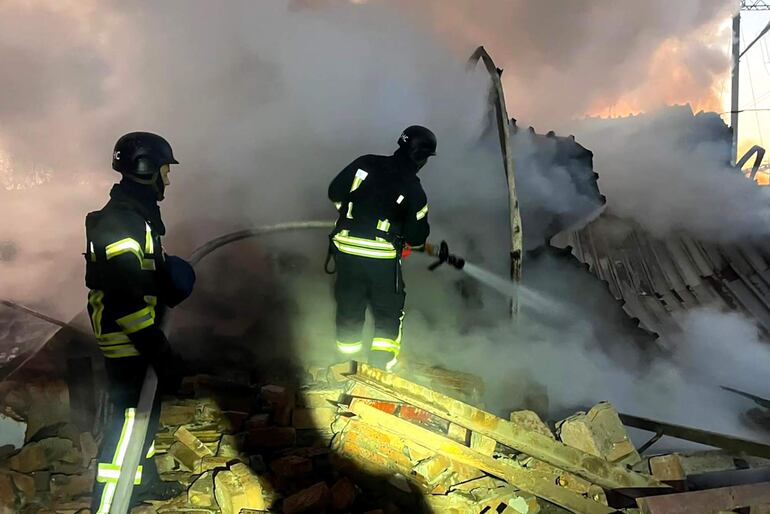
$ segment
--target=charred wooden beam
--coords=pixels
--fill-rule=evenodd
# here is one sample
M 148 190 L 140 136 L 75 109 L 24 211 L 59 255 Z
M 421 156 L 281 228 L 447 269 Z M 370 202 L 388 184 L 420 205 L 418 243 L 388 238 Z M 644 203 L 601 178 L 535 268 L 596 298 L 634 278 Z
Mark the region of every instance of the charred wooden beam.
M 750 507 L 770 503 L 770 482 L 707 490 L 647 497 L 637 499 L 637 503 L 643 514 L 693 514 L 716 513 L 720 511 L 727 511 L 740 507 Z
M 462 464 L 477 468 L 502 479 L 526 492 L 547 500 L 572 512 L 586 514 L 608 514 L 616 512 L 615 509 L 584 497 L 543 478 L 537 472 L 521 467 L 517 467 L 477 452 L 457 442 L 379 410 L 363 402 L 355 402 L 350 409 L 362 421 L 386 433 L 391 433 L 398 437 L 412 441 Z
M 542 434 L 527 430 L 509 421 L 504 420 L 494 415 L 404 379 L 396 375 L 357 362 L 349 378 L 384 391 L 401 400 L 470 430 L 494 439 L 502 444 L 578 476 L 608 489 L 653 488 L 669 488 L 652 477 L 631 471 L 620 465 L 615 465 L 601 458 L 586 453 L 553 440 Z

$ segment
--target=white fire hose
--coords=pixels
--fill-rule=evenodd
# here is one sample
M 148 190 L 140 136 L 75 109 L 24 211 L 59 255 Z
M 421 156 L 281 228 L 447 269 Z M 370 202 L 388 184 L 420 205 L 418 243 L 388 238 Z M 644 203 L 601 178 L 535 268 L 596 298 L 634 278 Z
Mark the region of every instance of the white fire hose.
M 129 437 L 129 441 L 110 510 L 110 514 L 124 514 L 128 512 L 136 472 L 141 458 L 153 404 L 157 390 L 158 379 L 155 371 L 151 365 L 147 371 L 136 410 L 134 425 Z M 322 221 L 306 221 L 302 222 L 289 222 L 243 230 L 224 235 L 208 242 L 194 251 L 189 261 L 194 267 L 205 257 L 217 249 L 230 243 L 253 237 L 280 232 L 313 229 L 324 229 L 331 230 L 334 226 L 334 222 Z M 170 313 L 164 321 L 161 328 L 168 334 L 170 324 Z

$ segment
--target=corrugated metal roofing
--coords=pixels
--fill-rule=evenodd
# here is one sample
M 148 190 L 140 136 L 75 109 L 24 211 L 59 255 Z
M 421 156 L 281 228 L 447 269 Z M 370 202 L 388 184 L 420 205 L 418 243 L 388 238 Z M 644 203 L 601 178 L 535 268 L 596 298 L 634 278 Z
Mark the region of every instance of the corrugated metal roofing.
M 675 314 L 695 307 L 710 306 L 739 311 L 754 319 L 764 331 L 770 332 L 770 247 L 748 244 L 720 245 L 701 242 L 685 236 L 659 239 L 653 237 L 629 222 L 620 221 L 629 230 L 618 236 L 617 220 L 605 214 L 579 231 L 559 234 L 551 243 L 559 247 L 571 247 L 573 255 L 588 266 L 592 272 L 607 283 L 611 293 L 624 304 L 624 309 L 630 316 L 638 318 L 642 327 L 661 335 L 676 325 Z

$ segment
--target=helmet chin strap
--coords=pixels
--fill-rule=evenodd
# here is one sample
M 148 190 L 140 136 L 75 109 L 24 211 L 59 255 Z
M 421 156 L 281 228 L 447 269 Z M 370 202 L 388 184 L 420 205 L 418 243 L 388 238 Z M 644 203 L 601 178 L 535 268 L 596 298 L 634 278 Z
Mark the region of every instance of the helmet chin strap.
M 147 186 L 151 186 L 154 191 L 155 191 L 157 200 L 162 201 L 165 197 L 165 186 L 163 182 L 161 177 L 160 172 L 155 172 L 151 177 L 146 179 L 137 177 L 132 175 L 126 175 L 126 178 L 134 182 Z

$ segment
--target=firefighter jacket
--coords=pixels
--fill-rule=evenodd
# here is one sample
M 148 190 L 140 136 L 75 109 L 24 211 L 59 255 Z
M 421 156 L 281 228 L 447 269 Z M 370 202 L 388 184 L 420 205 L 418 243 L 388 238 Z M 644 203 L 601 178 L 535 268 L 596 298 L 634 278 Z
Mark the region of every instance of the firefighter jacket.
M 338 251 L 357 256 L 380 259 L 397 259 L 404 243 L 416 248 L 424 244 L 429 234 L 427 197 L 417 176 L 418 168 L 412 161 L 397 152 L 394 156 L 365 155 L 355 160 L 340 172 L 329 185 L 328 196 L 338 209 L 339 217 L 331 240 Z
M 88 310 L 95 335 L 101 350 L 107 358 L 121 358 L 141 355 L 152 357 L 167 350 L 167 341 L 160 327 L 160 321 L 170 296 L 169 274 L 160 238 L 165 232 L 157 205 L 151 200 L 143 199 L 139 191 L 125 184 L 116 184 L 110 194 L 111 198 L 103 209 L 88 214 L 86 218 L 86 285 L 89 289 Z

